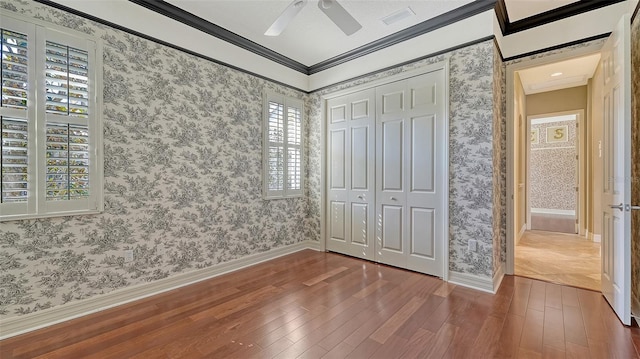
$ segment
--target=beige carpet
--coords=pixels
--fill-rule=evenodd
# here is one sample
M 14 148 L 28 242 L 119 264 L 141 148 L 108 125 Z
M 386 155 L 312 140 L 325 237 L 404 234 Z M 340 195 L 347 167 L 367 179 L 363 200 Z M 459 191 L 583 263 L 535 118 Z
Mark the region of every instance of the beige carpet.
M 593 242 L 577 235 L 539 231 L 526 231 L 515 250 L 515 274 L 546 281 L 599 291 L 601 290 L 600 273 L 601 266 L 600 253 L 600 243 Z

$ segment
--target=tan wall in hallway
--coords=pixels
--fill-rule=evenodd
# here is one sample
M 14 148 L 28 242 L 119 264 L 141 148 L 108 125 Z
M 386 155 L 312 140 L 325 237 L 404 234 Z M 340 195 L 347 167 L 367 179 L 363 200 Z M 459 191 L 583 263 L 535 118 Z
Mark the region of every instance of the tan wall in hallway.
M 528 142 L 522 140 L 528 138 L 527 134 L 526 109 L 526 98 L 519 74 L 515 72 L 514 77 L 515 86 L 514 99 L 515 103 L 514 110 L 514 118 L 516 122 L 514 128 L 516 132 L 514 139 L 514 147 L 515 151 L 514 156 L 514 167 L 516 171 L 515 177 L 516 183 L 516 187 L 514 191 L 516 195 L 515 200 L 515 216 L 514 220 L 515 226 L 515 230 L 519 232 L 526 223 L 526 191 L 524 186 L 526 179 L 526 150 L 525 146 Z
M 587 86 L 580 86 L 571 88 L 535 94 L 529 95 L 526 96 L 526 111 L 528 116 L 573 110 L 586 109 L 588 104 L 587 97 Z

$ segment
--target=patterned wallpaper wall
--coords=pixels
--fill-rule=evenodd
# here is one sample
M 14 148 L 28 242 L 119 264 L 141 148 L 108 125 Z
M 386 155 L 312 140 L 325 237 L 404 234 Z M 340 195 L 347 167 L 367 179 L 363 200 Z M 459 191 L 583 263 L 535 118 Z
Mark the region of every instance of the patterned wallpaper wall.
M 211 266 L 234 259 L 308 239 L 318 241 L 320 237 L 322 126 L 321 95 L 448 59 L 450 66 L 450 270 L 491 278 L 497 265 L 494 260 L 504 261 L 504 134 L 494 135 L 494 126 L 504 126 L 504 104 L 494 108 L 494 101 L 504 98 L 503 91 L 494 98 L 498 83 L 504 83 L 504 68 L 500 64 L 494 43 L 490 40 L 345 83 L 308 95 L 275 84 L 37 3 L 21 0 L 0 0 L 0 8 L 88 33 L 104 40 L 105 210 L 101 215 L 4 222 L 0 231 L 0 317 L 16 316 L 177 274 Z M 307 157 L 305 198 L 264 201 L 261 197 L 261 131 L 262 93 L 265 88 L 303 99 L 307 108 Z M 124 249 L 133 249 L 136 259 L 130 263 L 123 263 Z M 479 241 L 477 252 L 466 251 L 469 238 Z M 503 69 L 494 79 L 494 65 Z M 502 208 L 494 212 L 494 203 L 500 203 Z M 494 167 L 502 168 L 494 177 Z
M 450 236 L 450 270 L 491 278 L 494 270 L 493 258 L 494 238 L 494 212 L 493 208 L 494 194 L 497 189 L 494 183 L 494 121 L 494 103 L 494 59 L 496 55 L 493 40 L 488 40 L 483 42 L 423 60 L 340 84 L 313 94 L 310 103 L 315 107 L 320 106 L 321 95 L 367 83 L 384 77 L 411 70 L 448 59 L 450 64 L 450 128 L 449 132 L 450 140 L 449 148 L 450 164 L 449 224 Z M 311 129 L 310 143 L 320 143 L 321 115 L 318 111 L 310 120 Z M 478 249 L 475 253 L 467 250 L 469 238 L 478 240 Z M 314 163 L 320 159 L 320 146 L 314 146 L 313 150 L 318 152 L 310 155 L 310 162 Z M 311 202 L 321 201 L 318 193 L 311 197 Z M 504 221 L 496 225 L 504 227 Z M 502 228 L 500 232 L 505 232 L 507 228 Z
M 636 205 L 640 205 L 640 14 L 637 14 L 632 24 L 631 41 L 632 47 L 631 51 L 632 59 L 632 166 L 632 204 Z M 632 272 L 632 303 L 640 304 L 640 210 L 632 211 L 632 256 L 631 260 Z M 640 307 L 636 307 L 634 313 L 637 317 L 640 315 Z
M 530 162 L 530 201 L 532 208 L 567 210 L 576 210 L 576 168 L 577 164 L 576 157 L 576 121 L 558 121 L 549 123 L 535 124 L 531 125 L 532 132 L 531 136 L 537 139 L 531 143 Z M 551 132 L 556 128 L 566 126 L 566 142 L 547 142 L 547 131 Z
M 267 89 L 306 100 L 307 95 L 102 25 L 29 1 L 0 1 L 2 12 L 14 12 L 88 33 L 104 40 L 104 132 L 105 212 L 98 215 L 3 222 L 0 231 L 0 314 L 4 317 L 19 315 L 201 268 L 308 239 L 319 240 L 319 207 L 315 201 L 310 207 L 306 198 L 264 201 L 261 195 L 261 134 L 262 92 Z M 122 256 L 125 249 L 133 249 L 136 260 L 125 264 Z M 317 171 L 311 171 L 309 185 L 318 186 Z M 310 148 L 319 144 L 312 141 Z

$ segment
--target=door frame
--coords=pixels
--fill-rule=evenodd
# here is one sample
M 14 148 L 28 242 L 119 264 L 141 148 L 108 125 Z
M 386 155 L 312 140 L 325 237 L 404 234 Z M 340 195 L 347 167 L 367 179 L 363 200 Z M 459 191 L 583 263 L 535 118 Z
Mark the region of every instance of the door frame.
M 445 80 L 445 125 L 448 130 L 450 113 L 449 102 L 449 86 L 450 80 L 449 73 L 450 69 L 449 58 L 442 61 L 378 79 L 344 89 L 339 89 L 321 95 L 321 177 L 320 236 L 319 251 L 327 252 L 326 245 L 327 237 L 326 202 L 327 196 L 326 192 L 327 176 L 327 152 L 326 144 L 328 128 L 327 113 L 327 101 L 334 98 L 373 88 L 439 70 L 444 70 Z M 443 234 L 446 239 L 442 246 L 443 250 L 441 254 L 443 257 L 443 280 L 448 282 L 449 272 L 449 243 L 450 239 L 449 228 L 449 180 L 450 178 L 449 171 L 447 171 L 443 190 L 447 195 L 442 197 L 444 202 L 442 205 L 445 210 L 443 216 L 444 223 Z M 445 137 L 446 147 L 449 148 L 449 131 L 445 131 Z M 449 163 L 449 151 L 446 151 L 444 159 L 445 163 Z M 357 80 L 359 78 L 354 78 L 348 82 Z
M 514 91 L 515 72 L 524 70 L 530 68 L 562 61 L 573 58 L 597 54 L 601 52 L 602 44 L 598 42 L 585 46 L 546 56 L 534 58 L 528 58 L 511 60 L 506 63 L 506 130 L 507 150 L 506 148 L 507 164 L 506 170 L 507 174 L 507 208 L 506 212 L 507 216 L 506 220 L 507 224 L 506 239 L 506 261 L 505 274 L 514 275 L 515 257 L 515 245 L 519 235 L 520 228 L 515 228 L 515 215 L 516 211 L 514 198 L 518 185 L 515 181 L 515 156 L 514 142 L 515 135 L 514 131 L 518 129 L 514 124 L 515 97 Z
M 584 140 L 586 135 L 585 130 L 585 109 L 574 110 L 526 116 L 527 135 L 531 132 L 531 121 L 535 119 L 569 115 L 575 115 L 577 127 L 576 136 L 576 153 L 578 156 L 576 167 L 577 173 L 575 186 L 578 187 L 575 212 L 577 220 L 578 235 L 585 236 L 586 229 L 585 225 L 586 211 L 586 207 L 584 201 L 582 201 L 587 190 L 586 181 L 586 144 L 589 143 L 589 139 Z M 525 173 L 525 189 L 526 197 L 525 201 L 526 219 L 526 229 L 531 231 L 531 213 L 530 192 L 531 182 L 530 176 L 531 144 L 524 137 L 522 140 L 527 142 L 525 153 L 526 168 Z

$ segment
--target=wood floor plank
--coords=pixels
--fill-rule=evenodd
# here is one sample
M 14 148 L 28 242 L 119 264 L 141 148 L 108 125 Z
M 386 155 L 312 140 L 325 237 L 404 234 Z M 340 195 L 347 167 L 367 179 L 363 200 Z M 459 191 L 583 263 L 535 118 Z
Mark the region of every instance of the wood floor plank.
M 528 353 L 536 353 L 541 355 L 542 351 L 544 324 L 544 312 L 536 311 L 538 310 L 528 309 L 526 313 L 524 325 L 520 344 L 520 348 L 525 350 Z
M 578 307 L 568 306 L 564 306 L 562 311 L 564 320 L 565 335 L 566 341 L 583 346 L 588 346 L 588 343 L 584 323 L 582 317 L 582 313 Z
M 331 253 L 301 251 L 231 273 L 63 323 L 0 341 L 0 358 L 187 358 L 191 359 L 210 358 L 394 358 L 639 358 L 637 348 L 640 344 L 640 329 L 624 327 L 600 293 L 546 283 L 526 278 L 507 276 L 495 295 L 441 282 L 433 277 Z
M 544 324 L 543 345 L 546 347 L 550 347 L 558 349 L 564 352 L 566 350 L 565 343 L 565 333 L 563 311 L 548 306 L 545 311 L 544 320 Z
M 531 287 L 531 280 L 527 281 L 519 281 L 514 284 L 514 290 L 512 299 L 510 304 L 509 313 L 516 315 L 525 316 L 527 311 L 528 303 Z
M 560 285 L 550 283 L 546 283 L 545 306 L 557 309 L 562 309 L 562 294 Z
M 353 352 L 355 348 L 348 344 L 344 342 L 341 342 L 336 345 L 323 356 L 322 355 L 322 359 L 338 359 L 347 357 L 351 352 Z
M 442 358 L 447 351 L 458 331 L 458 327 L 455 326 L 449 323 L 445 323 L 435 335 L 433 342 L 433 346 L 430 348 L 426 354 L 426 357 L 431 358 Z
M 564 306 L 569 306 L 578 307 L 580 306 L 577 293 L 579 291 L 575 288 L 566 286 L 562 286 L 561 289 L 562 302 Z
M 399 356 L 403 358 L 421 358 L 426 356 L 426 353 L 433 344 L 432 344 L 435 338 L 435 334 L 429 331 L 422 328 L 418 328 L 415 332 L 413 336 L 409 339 L 404 350 L 401 351 Z
M 388 283 L 387 281 L 383 280 L 376 280 L 376 281 L 370 284 L 353 295 L 355 297 L 359 299 L 361 299 L 366 297 L 374 293 Z
M 348 269 L 347 267 L 339 267 L 322 274 L 303 282 L 303 284 L 308 286 L 312 286 L 327 279 Z
M 487 317 L 479 331 L 478 335 L 473 344 L 473 354 L 479 357 L 484 357 L 488 358 L 496 356 L 495 349 L 499 346 L 505 344 L 500 342 L 500 335 L 504 326 L 506 318 L 491 315 Z
M 384 344 L 391 336 L 397 330 L 425 303 L 425 300 L 417 297 L 413 297 L 403 306 L 389 319 L 378 328 L 370 337 L 372 339 L 382 344 Z
M 528 309 L 532 309 L 540 311 L 544 311 L 546 294 L 545 287 L 546 287 L 546 283 L 539 281 L 532 281 L 530 291 L 527 307 Z

